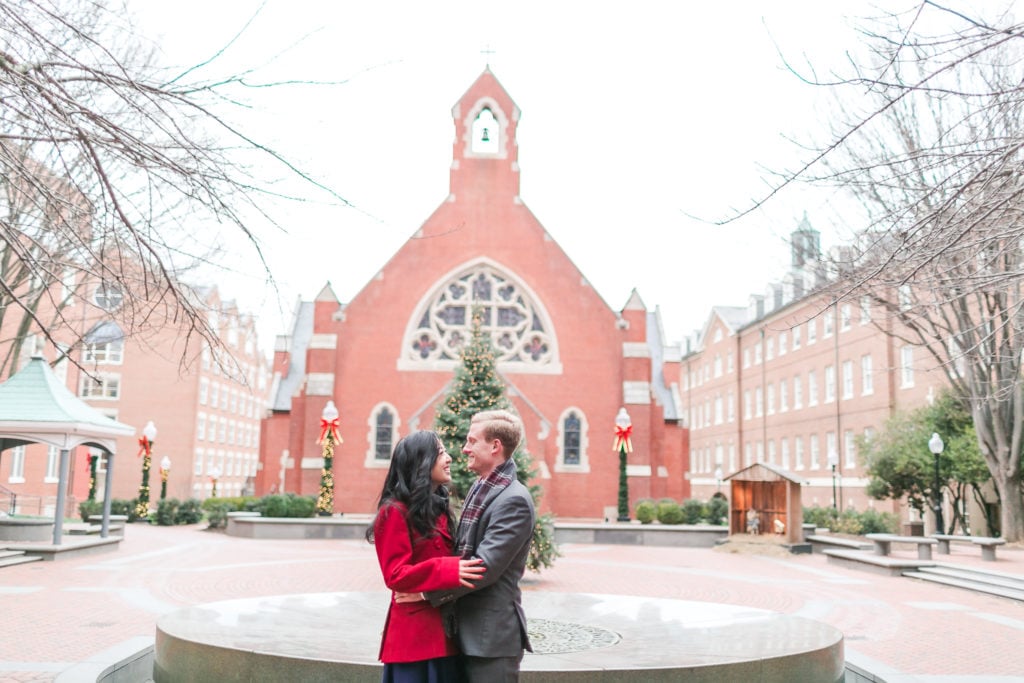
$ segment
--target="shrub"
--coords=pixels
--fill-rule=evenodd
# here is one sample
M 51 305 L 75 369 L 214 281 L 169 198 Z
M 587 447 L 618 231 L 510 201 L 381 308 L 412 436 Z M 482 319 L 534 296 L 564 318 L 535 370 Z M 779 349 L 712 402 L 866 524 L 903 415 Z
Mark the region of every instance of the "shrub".
M 706 513 L 705 506 L 701 501 L 695 498 L 684 500 L 681 509 L 683 523 L 691 525 L 698 524 L 704 518 Z
M 707 507 L 707 519 L 710 524 L 717 525 L 728 525 L 729 504 L 727 499 L 723 496 L 715 495 L 709 501 Z
M 197 523 L 202 520 L 203 514 L 200 501 L 194 497 L 181 503 L 177 511 L 174 519 L 174 523 L 184 525 Z
M 862 535 L 862 526 L 859 514 L 854 510 L 847 510 L 843 511 L 830 527 L 833 532 L 854 535 Z
M 221 529 L 226 527 L 227 515 L 230 510 L 230 504 L 219 503 L 210 505 L 207 512 L 208 529 Z
M 869 508 L 860 513 L 859 516 L 861 527 L 861 533 L 865 534 L 870 533 L 896 533 L 898 526 L 898 517 L 892 513 L 882 512 Z
M 537 517 L 535 528 L 527 559 L 527 569 L 534 572 L 538 572 L 543 568 L 548 568 L 552 567 L 556 558 L 562 556 L 554 539 L 554 516 L 548 513 Z
M 89 522 L 89 515 L 97 515 L 102 514 L 103 502 L 98 500 L 85 500 L 79 504 L 79 514 L 83 522 Z
M 638 501 L 635 507 L 635 517 L 643 524 L 649 524 L 657 517 L 657 507 L 653 501 L 649 499 L 643 499 Z
M 154 518 L 156 524 L 162 526 L 170 526 L 176 524 L 176 516 L 180 503 L 176 498 L 163 499 L 158 502 Z
M 300 496 L 290 493 L 265 496 L 261 501 L 261 505 L 256 508 L 264 517 L 306 518 L 314 516 L 316 503 L 314 498 L 310 496 Z
M 818 506 L 807 508 L 806 506 L 803 510 L 803 523 L 813 524 L 817 527 L 830 529 L 834 526 L 836 519 L 836 513 L 832 507 L 825 508 Z
M 657 517 L 659 522 L 663 524 L 681 524 L 683 521 L 683 511 L 679 504 L 673 500 L 668 499 L 664 499 L 658 503 L 657 510 Z

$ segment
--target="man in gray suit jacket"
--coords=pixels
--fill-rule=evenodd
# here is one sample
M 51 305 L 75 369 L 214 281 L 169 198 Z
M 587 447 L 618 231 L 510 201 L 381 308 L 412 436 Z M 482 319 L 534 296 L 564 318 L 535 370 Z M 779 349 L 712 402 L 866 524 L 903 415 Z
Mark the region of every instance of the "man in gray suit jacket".
M 519 584 L 524 572 L 535 521 L 535 511 L 530 491 L 517 480 L 513 454 L 522 439 L 523 425 L 519 418 L 508 411 L 485 411 L 473 416 L 463 453 L 468 457 L 468 468 L 479 476 L 465 499 L 456 535 L 456 555 L 482 558 L 487 571 L 474 587 L 427 593 L 426 597 L 445 612 L 446 624 L 454 623 L 470 683 L 494 683 L 517 681 L 524 650 L 531 650 Z

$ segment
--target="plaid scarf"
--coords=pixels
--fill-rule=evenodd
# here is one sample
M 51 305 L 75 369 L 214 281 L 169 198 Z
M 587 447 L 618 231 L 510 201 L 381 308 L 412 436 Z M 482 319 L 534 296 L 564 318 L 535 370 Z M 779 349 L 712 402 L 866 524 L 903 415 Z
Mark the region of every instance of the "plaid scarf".
M 498 466 L 485 478 L 478 478 L 469 491 L 464 504 L 458 525 L 455 555 L 465 557 L 472 548 L 470 547 L 474 536 L 475 527 L 487 506 L 496 496 L 516 479 L 516 470 L 514 460 L 510 458 Z

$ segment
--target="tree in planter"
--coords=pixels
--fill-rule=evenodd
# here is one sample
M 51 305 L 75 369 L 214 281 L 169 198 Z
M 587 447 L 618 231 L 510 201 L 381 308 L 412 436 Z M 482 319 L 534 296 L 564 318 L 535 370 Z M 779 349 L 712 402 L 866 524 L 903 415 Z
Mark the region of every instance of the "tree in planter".
M 494 349 L 489 335 L 483 328 L 483 314 L 479 308 L 474 308 L 472 315 L 472 331 L 470 340 L 461 351 L 461 361 L 456 370 L 449 392 L 437 410 L 434 426 L 449 453 L 454 455 L 451 467 L 453 494 L 460 499 L 464 498 L 477 476 L 467 468 L 466 461 L 461 452 L 469 431 L 472 416 L 478 412 L 490 410 L 515 410 L 505 393 L 505 386 L 497 372 Z M 549 513 L 537 516 L 526 568 L 534 572 L 553 565 L 554 561 L 560 554 L 554 541 L 553 516 Z M 528 487 L 536 505 L 542 493 L 540 485 L 530 484 L 536 472 L 529 454 L 521 445 L 513 455 L 519 481 Z

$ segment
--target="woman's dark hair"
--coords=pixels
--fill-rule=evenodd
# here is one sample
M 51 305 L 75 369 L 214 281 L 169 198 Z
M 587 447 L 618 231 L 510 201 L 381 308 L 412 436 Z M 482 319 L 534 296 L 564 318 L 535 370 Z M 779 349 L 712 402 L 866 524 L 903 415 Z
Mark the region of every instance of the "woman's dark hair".
M 449 527 L 454 528 L 454 519 L 449 505 L 447 488 L 441 485 L 435 492 L 431 479 L 431 471 L 441 450 L 441 443 L 437 433 L 427 430 L 415 432 L 400 440 L 396 445 L 392 455 L 389 468 L 378 502 L 377 513 L 396 502 L 403 504 L 407 510 L 407 522 L 411 530 L 423 537 L 430 537 L 436 533 L 435 527 L 438 516 L 443 513 L 447 514 Z M 372 544 L 375 519 L 366 530 L 366 539 Z

